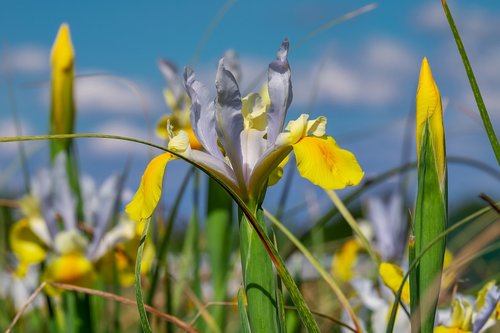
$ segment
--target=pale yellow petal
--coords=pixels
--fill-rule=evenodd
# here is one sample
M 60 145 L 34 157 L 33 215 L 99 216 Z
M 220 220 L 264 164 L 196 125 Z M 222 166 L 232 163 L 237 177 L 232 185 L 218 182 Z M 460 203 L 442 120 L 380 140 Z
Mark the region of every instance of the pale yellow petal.
M 174 156 L 169 153 L 164 153 L 154 158 L 148 165 L 142 177 L 139 188 L 130 203 L 126 207 L 126 211 L 130 218 L 135 221 L 140 221 L 149 218 L 153 213 L 160 199 L 162 191 L 164 170 L 167 164 Z
M 309 133 L 314 136 L 321 137 L 325 135 L 326 134 L 326 130 L 327 118 L 323 116 L 321 116 L 313 120 L 309 120 L 308 119 L 306 132 Z
M 404 274 L 403 270 L 398 266 L 394 264 L 386 262 L 382 262 L 379 267 L 379 273 L 385 285 L 389 288 L 396 293 L 398 291 L 401 284 L 403 280 Z M 407 279 L 404 284 L 403 289 L 401 295 L 401 299 L 405 302 L 409 304 L 410 300 L 410 294 L 409 283 Z
M 362 179 L 364 174 L 355 157 L 351 152 L 340 148 L 332 137 L 326 136 L 322 137 L 305 137 L 292 146 L 296 157 L 297 165 L 300 175 L 315 184 L 325 189 L 333 190 L 337 189 L 341 189 L 347 186 L 357 185 Z
M 242 98 L 242 106 L 241 110 L 244 121 L 244 129 L 255 129 L 261 131 L 265 131 L 267 126 L 267 113 L 269 105 L 262 102 L 262 98 L 256 93 L 252 93 Z

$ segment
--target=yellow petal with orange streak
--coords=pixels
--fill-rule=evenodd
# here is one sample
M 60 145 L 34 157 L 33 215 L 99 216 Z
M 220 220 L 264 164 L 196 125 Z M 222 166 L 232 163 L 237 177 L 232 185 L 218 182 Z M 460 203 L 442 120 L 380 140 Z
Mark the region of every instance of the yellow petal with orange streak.
M 357 185 L 362 179 L 364 174 L 354 155 L 350 152 L 339 147 L 331 136 L 316 137 L 310 136 L 303 138 L 293 145 L 294 153 L 296 157 L 297 165 L 300 175 L 309 180 L 314 184 L 326 189 L 331 190 L 341 189 L 347 186 Z

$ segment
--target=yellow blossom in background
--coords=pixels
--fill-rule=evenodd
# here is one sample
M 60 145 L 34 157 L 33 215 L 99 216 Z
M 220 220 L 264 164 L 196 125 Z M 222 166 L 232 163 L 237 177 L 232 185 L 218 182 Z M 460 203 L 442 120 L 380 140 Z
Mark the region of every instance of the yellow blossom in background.
M 12 226 L 9 233 L 9 241 L 12 250 L 17 257 L 19 261 L 18 267 L 15 274 L 23 278 L 25 275 L 30 264 L 37 264 L 43 261 L 47 255 L 47 246 L 32 230 L 30 226 L 28 218 L 23 218 Z
M 354 266 L 357 260 L 357 255 L 362 247 L 356 239 L 352 239 L 347 241 L 346 241 L 334 256 L 332 262 L 331 271 L 332 269 L 332 275 L 337 278 L 344 282 L 348 282 L 353 278 L 354 274 Z
M 67 284 L 90 288 L 93 284 L 96 277 L 93 265 L 82 253 L 71 253 L 57 257 L 49 262 L 43 274 L 42 279 L 43 281 Z M 61 291 L 49 286 L 46 289 L 49 294 L 56 295 Z
M 399 289 L 403 280 L 404 275 L 404 271 L 398 265 L 386 262 L 382 262 L 379 267 L 379 273 L 385 285 L 389 288 L 396 293 Z M 401 295 L 401 299 L 408 304 L 410 303 L 410 289 L 408 280 L 406 280 L 404 284 L 403 289 Z
M 472 316 L 473 312 L 472 305 L 466 301 L 458 299 L 454 299 L 452 305 L 452 313 L 451 322 L 449 326 L 440 325 L 434 328 L 434 333 L 468 333 L 472 332 L 471 329 Z

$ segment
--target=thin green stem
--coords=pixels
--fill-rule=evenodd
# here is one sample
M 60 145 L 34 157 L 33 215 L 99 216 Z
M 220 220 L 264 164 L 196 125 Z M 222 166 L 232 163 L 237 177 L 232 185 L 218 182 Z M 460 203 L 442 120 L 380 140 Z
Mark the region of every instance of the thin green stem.
M 144 229 L 141 236 L 139 243 L 136 260 L 135 267 L 135 289 L 137 305 L 141 324 L 144 333 L 152 333 L 152 331 L 147 315 L 145 308 L 141 284 L 141 265 L 142 257 L 148 231 L 148 229 L 150 222 L 150 218 L 145 221 Z
M 446 0 L 442 0 L 442 5 L 449 24 L 464 66 L 472 90 L 487 134 L 498 163 L 500 166 L 500 144 L 496 135 L 490 119 L 474 74 L 465 49 L 451 13 L 447 4 Z
M 347 298 L 342 291 L 340 287 L 331 275 L 325 270 L 321 264 L 303 244 L 281 223 L 270 213 L 266 210 L 264 210 L 264 213 L 269 220 L 290 240 L 309 261 L 327 283 L 331 288 L 337 297 L 342 306 L 346 310 L 349 315 L 355 326 L 355 329 L 349 328 L 356 332 L 361 332 L 361 326 L 357 317 Z
M 353 230 L 360 240 L 364 247 L 373 261 L 378 267 L 380 264 L 380 260 L 379 256 L 378 256 L 370 243 L 359 227 L 357 222 L 335 191 L 331 190 L 325 191 L 346 221 Z

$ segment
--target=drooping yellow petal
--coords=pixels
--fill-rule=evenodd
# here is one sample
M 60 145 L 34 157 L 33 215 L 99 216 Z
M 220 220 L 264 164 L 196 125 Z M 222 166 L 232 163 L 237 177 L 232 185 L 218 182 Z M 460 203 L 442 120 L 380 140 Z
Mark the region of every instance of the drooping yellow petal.
M 130 203 L 126 207 L 126 212 L 132 220 L 139 222 L 148 218 L 151 216 L 159 201 L 161 196 L 163 183 L 163 177 L 166 165 L 174 156 L 169 153 L 164 153 L 154 158 L 148 165 L 142 177 L 139 188 Z
M 48 264 L 43 274 L 42 279 L 48 282 L 54 282 L 74 285 L 84 287 L 91 287 L 95 280 L 95 272 L 92 263 L 82 254 L 73 253 L 57 257 Z M 47 291 L 50 295 L 59 293 L 53 288 L 48 288 Z
M 441 99 L 438 88 L 433 78 L 430 67 L 425 56 L 422 62 L 416 98 L 416 133 L 417 157 L 420 158 L 421 143 L 426 122 L 428 121 L 429 127 L 430 139 L 433 140 L 433 146 L 435 150 L 438 173 L 442 184 L 444 181 L 444 177 L 446 165 L 445 158 L 445 151 L 443 117 Z
M 404 273 L 402 269 L 398 266 L 394 264 L 386 262 L 382 262 L 379 267 L 379 273 L 385 285 L 393 291 L 396 292 L 398 291 L 402 281 L 403 281 Z M 410 296 L 409 283 L 407 279 L 404 284 L 403 289 L 401 295 L 401 299 L 405 302 L 409 304 L 410 300 Z
M 353 267 L 357 259 L 357 255 L 361 247 L 358 241 L 354 239 L 351 239 L 344 243 L 337 253 L 333 256 L 331 271 L 332 269 L 332 275 L 344 282 L 350 281 L 354 275 Z
M 341 189 L 347 186 L 357 185 L 361 180 L 364 174 L 355 157 L 351 152 L 342 149 L 338 146 L 333 138 L 329 136 L 322 137 L 305 137 L 292 146 L 296 157 L 297 165 L 299 172 L 301 176 L 311 181 L 312 183 L 329 190 Z
M 9 240 L 11 248 L 14 253 L 20 261 L 18 269 L 15 273 L 19 276 L 25 276 L 28 266 L 32 264 L 36 264 L 41 262 L 47 257 L 47 247 L 43 242 L 32 230 L 29 225 L 29 220 L 25 218 L 12 225 L 9 234 Z

